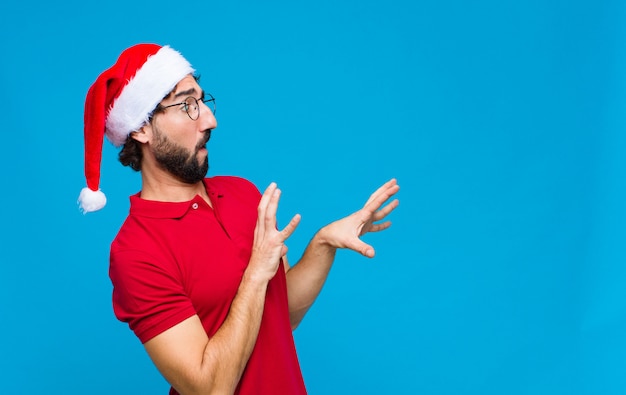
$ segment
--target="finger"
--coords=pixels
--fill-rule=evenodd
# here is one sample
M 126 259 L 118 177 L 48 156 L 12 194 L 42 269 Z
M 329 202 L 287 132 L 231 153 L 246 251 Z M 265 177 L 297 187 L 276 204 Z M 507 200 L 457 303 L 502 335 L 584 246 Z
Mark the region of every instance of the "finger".
M 351 243 L 353 244 L 347 246 L 348 248 L 353 250 L 361 254 L 366 257 L 371 258 L 373 258 L 375 254 L 375 251 L 373 247 L 365 243 L 361 240 L 357 238 L 356 238 L 354 243 Z
M 271 182 L 266 189 L 263 194 L 260 201 L 259 206 L 260 207 L 267 207 L 271 198 L 272 197 L 274 192 L 277 188 L 277 184 L 275 182 Z
M 385 222 L 376 224 L 372 224 L 368 230 L 368 232 L 378 232 L 386 229 L 390 227 L 392 223 L 391 221 L 387 221 Z
M 366 208 L 370 211 L 375 211 L 379 208 L 396 193 L 397 193 L 400 187 L 396 184 L 391 186 L 372 195 L 368 201 L 363 207 Z
M 301 215 L 297 213 L 283 229 L 280 233 L 282 234 L 283 238 L 283 240 L 285 240 L 291 236 L 299 224 L 301 219 Z
M 268 228 L 276 228 L 276 215 L 281 192 L 277 187 L 273 192 L 268 203 L 265 213 L 264 218 L 265 224 Z
M 393 188 L 398 185 L 397 184 L 397 180 L 394 178 L 388 181 L 380 187 L 373 193 L 365 204 L 366 205 L 370 203 L 372 201 L 380 196 L 380 195 L 385 193 L 388 189 Z
M 254 236 L 256 240 L 263 238 L 265 234 L 265 230 L 268 229 L 266 223 L 267 209 L 273 195 L 277 188 L 276 183 L 272 182 L 265 190 L 262 195 L 257 208 L 257 215 L 256 226 L 254 230 Z
M 371 214 L 375 212 L 388 200 L 399 190 L 399 186 L 396 184 L 378 194 L 374 197 L 369 200 L 363 208 L 367 212 Z M 396 206 L 391 206 L 394 208 Z
M 261 238 L 264 233 L 264 227 L 265 215 L 269 201 L 273 193 L 276 188 L 276 185 L 273 181 L 266 189 L 260 199 L 257 209 L 257 221 L 255 229 L 255 239 Z
M 262 219 L 263 218 L 268 205 L 271 198 L 273 194 L 277 187 L 276 183 L 272 182 L 266 189 L 261 197 L 260 201 L 259 202 L 257 212 L 258 210 L 258 219 Z
M 379 221 L 383 219 L 393 211 L 399 205 L 399 201 L 400 200 L 396 199 L 380 209 L 380 210 L 376 211 L 372 217 L 373 221 Z

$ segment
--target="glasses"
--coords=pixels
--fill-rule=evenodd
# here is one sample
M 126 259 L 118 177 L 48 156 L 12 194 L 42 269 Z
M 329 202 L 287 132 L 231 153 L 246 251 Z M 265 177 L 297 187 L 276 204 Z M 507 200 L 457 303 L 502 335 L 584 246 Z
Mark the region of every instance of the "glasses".
M 199 118 L 200 108 L 200 101 L 206 104 L 214 115 L 216 114 L 215 98 L 211 94 L 207 93 L 205 94 L 210 98 L 205 98 L 205 95 L 199 100 L 191 96 L 186 98 L 183 102 L 173 104 L 165 106 L 157 106 L 155 112 L 159 111 L 163 111 L 168 108 L 182 105 L 190 119 L 195 121 Z

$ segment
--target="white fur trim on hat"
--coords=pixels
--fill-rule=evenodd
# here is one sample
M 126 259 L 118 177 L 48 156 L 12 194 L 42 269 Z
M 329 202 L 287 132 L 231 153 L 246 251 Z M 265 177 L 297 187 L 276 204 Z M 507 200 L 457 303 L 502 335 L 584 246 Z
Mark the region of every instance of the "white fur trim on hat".
M 130 133 L 137 130 L 147 123 L 151 113 L 165 96 L 169 94 L 180 80 L 195 71 L 184 57 L 177 51 L 168 46 L 163 46 L 158 52 L 148 58 L 132 79 L 129 81 L 113 104 L 106 121 L 106 136 L 116 146 L 122 145 Z

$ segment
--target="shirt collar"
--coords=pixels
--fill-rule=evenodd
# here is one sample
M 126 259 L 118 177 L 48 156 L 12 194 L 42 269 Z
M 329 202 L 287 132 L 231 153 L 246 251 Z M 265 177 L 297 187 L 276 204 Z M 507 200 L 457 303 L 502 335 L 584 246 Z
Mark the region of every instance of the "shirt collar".
M 168 202 L 147 200 L 140 197 L 140 192 L 130 196 L 130 214 L 146 217 L 165 219 L 171 219 L 182 218 L 192 208 L 194 204 L 208 206 L 206 202 L 198 195 L 189 201 L 179 202 Z M 223 193 L 210 178 L 205 178 L 203 182 L 214 207 L 217 200 L 216 197 L 222 197 Z

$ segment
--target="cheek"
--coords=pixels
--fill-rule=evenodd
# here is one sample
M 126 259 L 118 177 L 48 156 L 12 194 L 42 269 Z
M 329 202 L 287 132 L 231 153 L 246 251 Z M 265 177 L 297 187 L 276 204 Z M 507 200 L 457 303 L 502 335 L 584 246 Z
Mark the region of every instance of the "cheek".
M 164 123 L 162 124 L 160 129 L 163 131 L 168 131 L 167 134 L 170 140 L 171 140 L 177 144 L 191 149 L 197 144 L 198 140 L 198 136 L 194 127 L 192 124 L 183 119 L 181 120 L 171 121 L 166 124 Z

